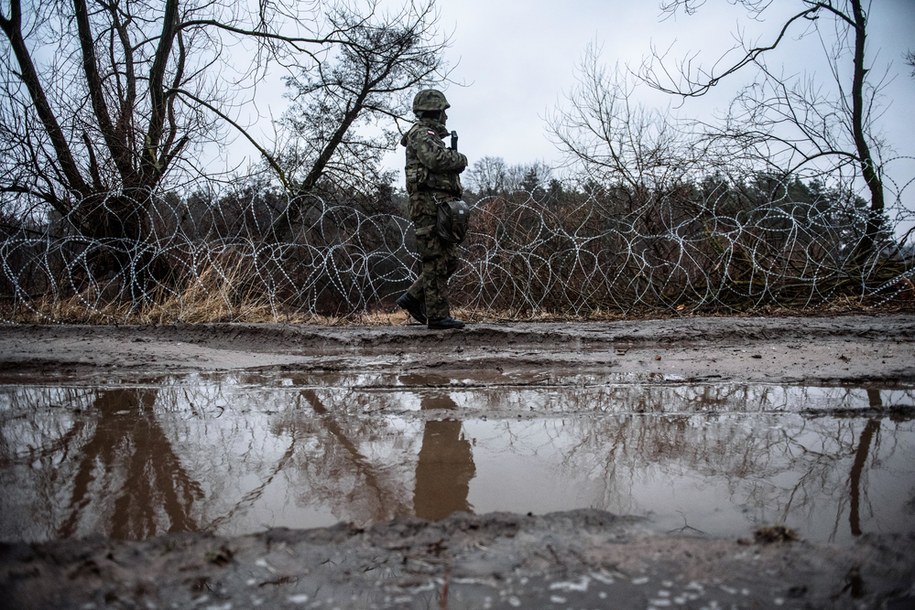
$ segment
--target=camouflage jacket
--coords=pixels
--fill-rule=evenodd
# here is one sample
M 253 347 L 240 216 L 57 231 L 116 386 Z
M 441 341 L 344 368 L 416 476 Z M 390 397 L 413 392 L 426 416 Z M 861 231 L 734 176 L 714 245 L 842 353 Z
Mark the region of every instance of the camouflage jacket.
M 405 168 L 407 193 L 411 194 L 422 191 L 442 191 L 456 197 L 463 195 L 459 175 L 467 166 L 466 156 L 445 146 L 442 138 L 449 133 L 441 123 L 427 119 L 421 119 L 402 137 L 401 144 L 406 147 L 406 163 Z

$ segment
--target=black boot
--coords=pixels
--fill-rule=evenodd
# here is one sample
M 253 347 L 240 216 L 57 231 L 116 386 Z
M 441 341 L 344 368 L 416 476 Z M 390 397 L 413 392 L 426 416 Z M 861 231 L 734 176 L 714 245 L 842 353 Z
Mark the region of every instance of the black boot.
M 466 325 L 460 320 L 449 317 L 431 320 L 428 321 L 428 328 L 431 329 L 441 330 L 456 329 L 461 329 Z
M 408 312 L 415 320 L 421 324 L 427 324 L 427 319 L 424 304 L 419 301 L 408 293 L 405 293 L 396 300 L 397 305 Z

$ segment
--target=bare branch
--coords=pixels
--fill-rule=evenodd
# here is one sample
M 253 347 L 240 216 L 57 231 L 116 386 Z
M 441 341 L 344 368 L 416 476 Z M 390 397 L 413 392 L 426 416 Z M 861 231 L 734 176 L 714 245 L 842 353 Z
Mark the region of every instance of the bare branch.
M 78 168 L 66 137 L 52 108 L 22 34 L 21 9 L 20 0 L 12 0 L 9 19 L 0 19 L 0 27 L 6 36 L 12 48 L 20 70 L 19 77 L 27 89 L 40 121 L 49 137 L 59 163 L 59 167 L 70 188 L 82 197 L 90 191 Z
M 638 72 L 640 77 L 650 86 L 662 92 L 683 97 L 699 97 L 705 95 L 722 80 L 740 71 L 748 65 L 757 62 L 760 56 L 777 48 L 783 41 L 792 25 L 799 20 L 807 20 L 815 18 L 815 14 L 822 8 L 821 3 L 816 3 L 814 6 L 798 13 L 789 18 L 782 26 L 775 38 L 770 44 L 746 49 L 744 55 L 736 62 L 728 66 L 716 74 L 714 72 L 703 78 L 693 75 L 691 58 L 682 65 L 686 68 L 680 71 L 683 85 L 664 85 L 657 72 L 658 68 L 648 63 L 644 63 Z M 663 57 L 654 54 L 655 63 L 661 64 L 661 71 L 666 81 L 673 83 L 677 81 L 672 72 L 663 64 Z
M 178 89 L 172 91 L 173 94 L 183 96 L 202 106 L 215 114 L 228 123 L 252 144 L 276 172 L 284 188 L 288 189 L 290 185 L 282 168 L 268 151 L 242 126 L 214 105 L 188 91 Z

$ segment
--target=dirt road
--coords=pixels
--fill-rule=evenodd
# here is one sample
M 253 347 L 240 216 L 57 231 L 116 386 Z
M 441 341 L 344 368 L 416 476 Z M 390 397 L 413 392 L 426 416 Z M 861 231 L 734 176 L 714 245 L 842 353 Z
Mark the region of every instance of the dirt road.
M 435 332 L 416 325 L 315 327 L 294 325 L 188 325 L 140 327 L 122 326 L 0 326 L 0 364 L 8 376 L 52 373 L 84 377 L 136 372 L 149 373 L 203 370 L 277 368 L 340 370 L 354 366 L 389 370 L 442 369 L 587 369 L 642 376 L 675 375 L 685 379 L 717 379 L 723 381 L 774 381 L 782 383 L 910 379 L 915 375 L 915 315 L 808 317 L 714 317 L 596 323 L 525 323 L 473 324 L 458 332 Z
M 849 546 L 785 540 L 777 530 L 722 540 L 683 532 L 659 534 L 643 520 L 589 509 L 537 516 L 505 513 L 457 514 L 436 523 L 404 518 L 362 529 L 348 525 L 309 530 L 272 529 L 239 538 L 177 533 L 145 541 L 69 540 L 30 545 L 13 542 L 0 545 L 0 606 L 11 608 L 103 607 L 300 608 L 625 608 L 649 607 L 826 608 L 905 608 L 915 606 L 915 535 L 894 533 L 862 536 Z M 53 379 L 86 383 L 181 371 L 282 370 L 486 371 L 527 372 L 557 376 L 593 372 L 625 379 L 656 379 L 711 383 L 818 383 L 914 387 L 915 383 L 915 314 L 866 316 L 693 318 L 602 323 L 474 324 L 459 332 L 433 332 L 392 317 L 392 326 L 217 325 L 136 327 L 10 326 L 0 327 L 0 382 L 14 384 Z M 902 407 L 892 416 L 912 419 L 911 408 Z

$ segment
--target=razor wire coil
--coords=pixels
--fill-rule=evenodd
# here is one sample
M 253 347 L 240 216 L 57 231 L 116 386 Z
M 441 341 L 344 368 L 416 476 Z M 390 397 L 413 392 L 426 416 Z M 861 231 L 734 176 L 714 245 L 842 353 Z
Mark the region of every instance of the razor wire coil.
M 657 311 L 752 311 L 767 307 L 806 308 L 821 306 L 842 298 L 876 306 L 899 299 L 915 299 L 912 244 L 875 249 L 865 260 L 852 256 L 862 239 L 867 214 L 859 209 L 841 213 L 821 203 L 780 202 L 727 212 L 723 197 L 676 203 L 660 199 L 623 209 L 610 207 L 594 196 L 571 203 L 551 201 L 541 194 L 521 192 L 506 196 L 487 196 L 474 203 L 469 237 L 459 248 L 461 266 L 450 282 L 451 302 L 464 310 L 525 315 L 589 316 L 598 312 L 625 314 L 642 309 Z M 192 321 L 205 316 L 226 321 L 250 319 L 255 310 L 261 318 L 278 321 L 297 316 L 346 315 L 392 309 L 394 299 L 414 280 L 419 269 L 411 223 L 402 215 L 361 209 L 353 205 L 310 196 L 268 205 L 255 196 L 231 209 L 184 200 L 153 198 L 137 202 L 140 231 L 134 236 L 92 238 L 71 229 L 76 222 L 63 216 L 41 226 L 6 226 L 0 246 L 1 291 L 5 301 L 2 316 L 6 321 L 29 318 L 51 321 L 85 318 L 119 323 L 145 318 Z M 102 202 L 112 215 L 120 208 Z

